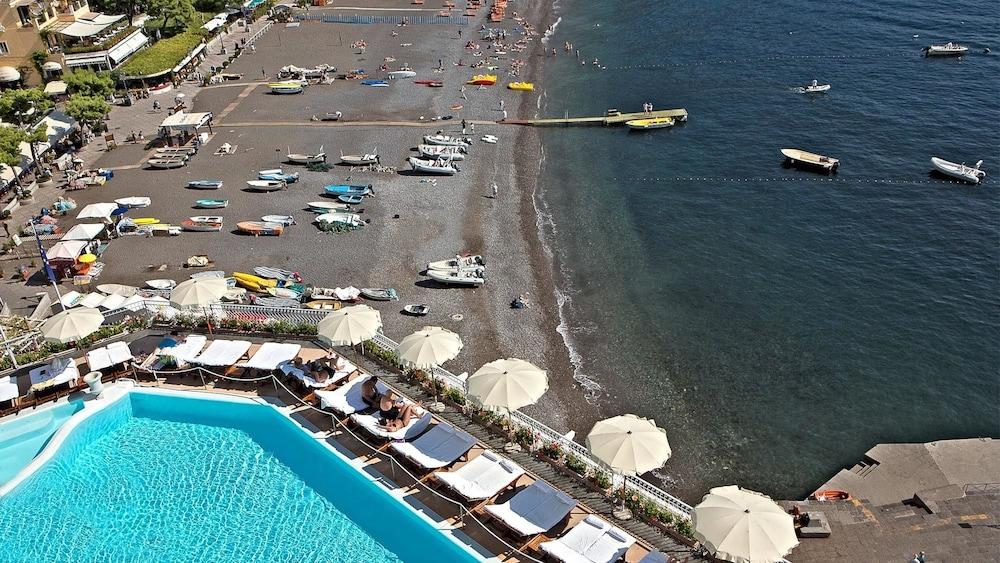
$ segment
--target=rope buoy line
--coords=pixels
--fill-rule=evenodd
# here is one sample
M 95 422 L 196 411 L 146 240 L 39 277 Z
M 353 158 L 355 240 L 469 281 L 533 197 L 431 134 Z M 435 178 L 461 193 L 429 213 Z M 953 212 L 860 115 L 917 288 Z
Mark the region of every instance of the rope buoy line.
M 866 177 L 844 178 L 822 177 L 722 177 L 700 176 L 674 176 L 672 177 L 612 177 L 613 181 L 650 183 L 663 182 L 708 182 L 731 183 L 803 183 L 807 182 L 816 183 L 854 184 L 943 185 L 974 186 L 971 184 L 955 180 L 950 180 L 930 178 L 876 178 Z M 994 180 L 987 180 L 979 184 L 992 186 L 1000 185 L 1000 181 Z
M 654 70 L 658 69 L 737 64 L 744 64 L 768 62 L 826 60 L 859 60 L 877 58 L 897 57 L 904 58 L 921 58 L 919 54 L 906 51 L 894 51 L 885 53 L 811 55 L 783 55 L 727 59 L 720 59 L 697 61 L 669 63 L 655 63 L 615 66 L 609 66 L 604 70 Z

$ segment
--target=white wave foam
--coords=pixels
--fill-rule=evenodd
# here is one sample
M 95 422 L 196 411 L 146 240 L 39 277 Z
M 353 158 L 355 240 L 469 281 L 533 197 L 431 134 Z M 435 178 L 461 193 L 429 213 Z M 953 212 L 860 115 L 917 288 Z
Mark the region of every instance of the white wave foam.
M 550 39 L 554 34 L 559 24 L 562 20 L 561 15 L 546 31 L 541 39 L 541 43 L 547 45 Z

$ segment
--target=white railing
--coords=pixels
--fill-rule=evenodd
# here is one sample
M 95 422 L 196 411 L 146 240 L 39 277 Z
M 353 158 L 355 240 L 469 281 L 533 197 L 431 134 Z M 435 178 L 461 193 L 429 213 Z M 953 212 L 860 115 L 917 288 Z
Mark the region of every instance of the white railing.
M 231 304 L 216 304 L 193 313 L 209 314 L 216 319 L 234 319 L 264 323 L 285 322 L 316 324 L 330 312 L 322 310 Z M 529 429 L 544 443 L 558 443 L 561 449 L 577 457 L 591 470 L 611 472 L 609 468 L 595 457 L 583 446 L 524 413 L 515 411 L 510 414 L 512 422 Z M 692 507 L 649 482 L 634 476 L 625 476 L 624 487 L 639 493 L 676 514 L 686 518 L 691 515 Z M 442 368 L 435 368 L 433 376 L 447 386 L 465 394 L 465 380 Z M 106 312 L 106 317 L 125 312 L 136 312 L 144 308 L 155 313 L 162 313 L 171 308 L 160 302 L 143 302 L 130 308 Z M 397 353 L 398 343 L 380 332 L 369 341 L 384 350 Z M 621 485 L 622 481 L 616 477 L 614 485 Z

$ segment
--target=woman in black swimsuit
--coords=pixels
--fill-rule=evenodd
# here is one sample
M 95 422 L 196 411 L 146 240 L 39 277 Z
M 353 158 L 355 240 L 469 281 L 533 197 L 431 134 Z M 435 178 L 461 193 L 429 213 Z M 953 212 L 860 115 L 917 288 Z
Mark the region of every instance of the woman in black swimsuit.
M 416 405 L 411 403 L 405 404 L 401 398 L 397 398 L 393 392 L 390 390 L 380 396 L 379 405 L 380 421 L 380 425 L 390 430 L 397 430 L 406 427 L 415 413 Z

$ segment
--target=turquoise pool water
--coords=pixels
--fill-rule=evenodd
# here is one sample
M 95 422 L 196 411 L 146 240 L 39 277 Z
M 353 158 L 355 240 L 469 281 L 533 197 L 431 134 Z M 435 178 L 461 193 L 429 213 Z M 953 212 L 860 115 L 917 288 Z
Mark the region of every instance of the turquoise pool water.
M 0 500 L 0 561 L 163 561 L 237 562 L 258 561 L 387 562 L 473 561 L 470 555 L 269 407 L 257 404 L 216 401 L 134 392 L 79 425 L 48 464 Z
M 34 458 L 45 446 L 51 437 L 71 416 L 82 408 L 82 401 L 73 401 L 32 413 L 24 413 L 10 420 L 0 424 L 0 486 L 12 478 Z

